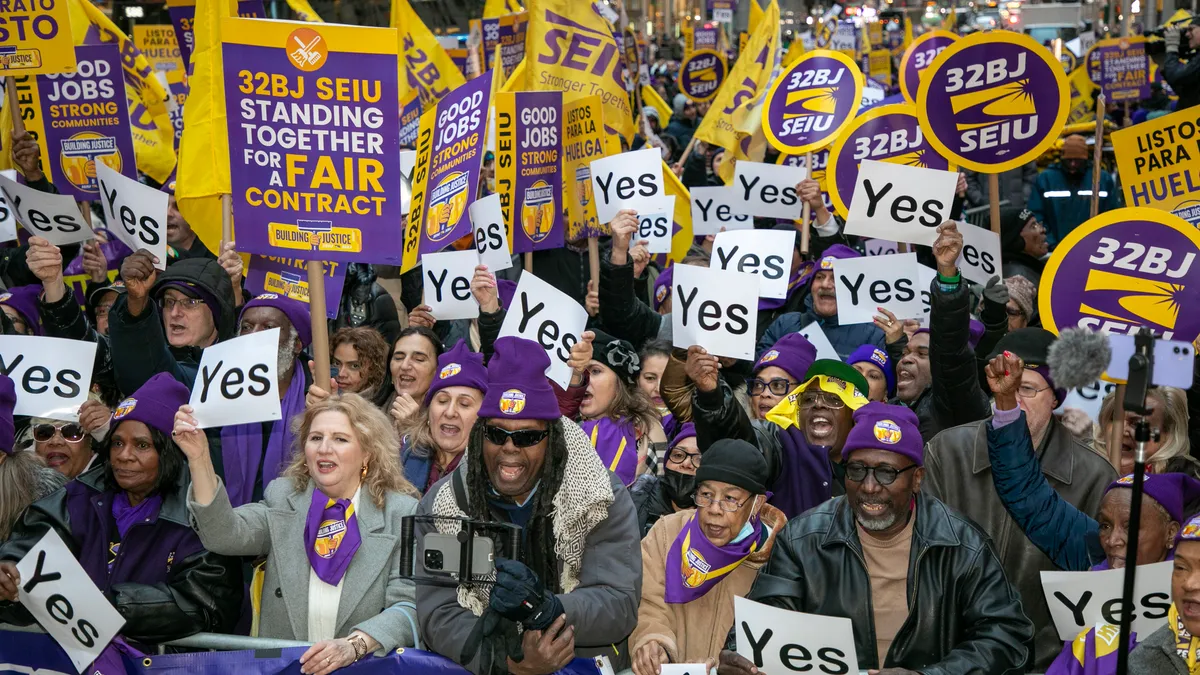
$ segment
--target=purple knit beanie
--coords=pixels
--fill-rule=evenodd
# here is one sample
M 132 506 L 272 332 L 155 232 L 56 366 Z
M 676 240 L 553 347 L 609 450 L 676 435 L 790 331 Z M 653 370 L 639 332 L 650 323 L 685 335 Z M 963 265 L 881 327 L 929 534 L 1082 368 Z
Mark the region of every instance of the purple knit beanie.
M 561 415 L 557 398 L 544 372 L 550 365 L 549 357 L 540 345 L 532 341 L 512 336 L 498 338 L 494 344 L 494 353 L 488 365 L 487 391 L 478 414 L 482 418 L 557 420 Z
M 918 428 L 919 424 L 916 414 L 910 409 L 904 406 L 887 404 L 879 402 L 871 402 L 853 412 L 853 425 L 847 437 L 842 454 L 844 462 L 853 451 L 861 449 L 879 449 L 909 457 L 916 465 L 923 465 L 923 451 L 924 445 Z
M 308 304 L 300 301 L 272 293 L 266 293 L 256 296 L 244 305 L 239 316 L 239 324 L 246 311 L 255 307 L 268 307 L 280 310 L 284 314 L 295 329 L 303 347 L 307 347 L 311 343 L 312 333 L 311 317 Z
M 463 386 L 473 388 L 484 394 L 488 389 L 488 373 L 484 366 L 482 353 L 471 352 L 465 341 L 460 339 L 453 348 L 438 357 L 438 369 L 425 396 L 424 405 L 428 406 L 436 392 L 442 389 L 455 386 Z
M 789 333 L 780 338 L 771 348 L 764 352 L 753 368 L 755 373 L 768 366 L 773 366 L 781 368 L 796 381 L 803 382 L 805 375 L 817 358 L 816 349 L 808 339 L 799 333 Z
M 190 393 L 187 387 L 166 372 L 160 372 L 151 378 L 130 396 L 119 404 L 113 414 L 114 430 L 120 422 L 130 420 L 142 422 L 168 436 L 172 433 L 174 426 L 174 417 L 179 408 L 190 400 Z
M 35 335 L 40 336 L 44 335 L 40 317 L 39 298 L 43 290 L 41 284 L 14 287 L 0 294 L 0 304 L 8 305 L 18 312 Z

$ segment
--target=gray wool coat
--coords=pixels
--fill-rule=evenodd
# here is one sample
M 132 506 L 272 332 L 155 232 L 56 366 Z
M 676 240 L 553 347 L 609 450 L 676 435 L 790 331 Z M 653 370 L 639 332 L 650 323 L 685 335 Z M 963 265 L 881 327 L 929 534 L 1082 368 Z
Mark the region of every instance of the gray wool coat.
M 222 482 L 211 504 L 204 506 L 196 503 L 190 486 L 187 499 L 194 527 L 207 550 L 233 556 L 267 556 L 261 607 L 260 630 L 261 637 L 308 641 L 308 593 L 311 568 L 305 552 L 304 528 L 315 484 L 310 480 L 305 491 L 296 492 L 290 479 L 280 478 L 269 483 L 262 501 L 233 508 Z M 342 638 L 359 629 L 381 644 L 380 654 L 399 647 L 418 646 L 414 582 L 400 576 L 401 517 L 415 513 L 417 501 L 409 496 L 390 492 L 382 510 L 365 494 L 360 497 L 356 514 L 363 540 L 344 575 L 335 635 Z
M 1165 625 L 1152 633 L 1129 654 L 1128 675 L 1188 675 L 1187 664 L 1176 653 L 1174 635 L 1169 625 Z

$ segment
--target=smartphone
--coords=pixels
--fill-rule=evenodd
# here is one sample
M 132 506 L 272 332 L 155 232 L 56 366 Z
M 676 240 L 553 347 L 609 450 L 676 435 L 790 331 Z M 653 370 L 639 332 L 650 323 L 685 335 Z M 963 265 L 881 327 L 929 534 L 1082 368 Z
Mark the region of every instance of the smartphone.
M 425 572 L 432 575 L 458 578 L 461 561 L 462 545 L 456 535 L 433 532 L 425 535 L 423 541 L 422 565 Z M 495 572 L 494 543 L 490 537 L 475 537 L 472 548 L 472 557 L 468 571 L 473 579 L 480 579 Z
M 1190 389 L 1193 384 L 1195 351 L 1191 344 L 1183 341 L 1173 341 L 1158 339 L 1154 345 L 1154 371 L 1151 375 L 1151 385 L 1168 386 L 1183 389 Z M 1112 380 L 1123 382 L 1128 379 L 1129 361 L 1135 351 L 1135 339 L 1133 335 L 1108 334 L 1112 355 L 1105 376 Z

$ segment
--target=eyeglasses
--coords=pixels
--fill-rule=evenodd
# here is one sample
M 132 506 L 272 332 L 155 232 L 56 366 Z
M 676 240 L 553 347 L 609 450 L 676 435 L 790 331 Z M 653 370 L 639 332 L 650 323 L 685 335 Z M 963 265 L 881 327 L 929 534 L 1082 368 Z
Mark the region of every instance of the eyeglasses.
M 1051 388 L 1050 387 L 1038 388 L 1032 385 L 1024 384 L 1018 388 L 1018 395 L 1023 398 L 1030 399 L 1034 398 L 1041 392 Z
M 768 390 L 773 394 L 777 396 L 783 396 L 800 383 L 783 378 L 774 378 L 768 382 L 757 378 L 747 380 L 748 389 L 750 396 L 756 396 L 762 394 L 764 390 Z
M 495 426 L 487 425 L 484 428 L 485 439 L 494 444 L 500 446 L 511 440 L 514 446 L 520 448 L 526 448 L 536 445 L 548 436 L 550 430 L 526 429 L 511 431 Z
M 740 502 L 731 497 L 726 497 L 717 501 L 713 494 L 708 492 L 702 493 L 697 492 L 693 497 L 694 503 L 699 507 L 706 508 L 712 505 L 714 501 L 718 502 L 721 510 L 730 513 L 735 512 L 743 506 L 750 499 L 748 498 Z
M 873 475 L 876 482 L 882 486 L 892 485 L 900 474 L 916 468 L 916 463 L 903 469 L 897 469 L 885 465 L 870 467 L 858 462 L 846 464 L 846 476 L 848 480 L 858 483 L 864 482 L 869 473 Z
M 1006 312 L 1008 316 L 1017 317 L 1025 315 L 1021 309 L 1012 307 L 1006 307 Z
M 203 300 L 199 298 L 163 298 L 162 305 L 163 310 L 168 312 L 179 306 L 185 311 L 189 312 L 204 304 Z
M 825 393 L 809 392 L 804 392 L 800 399 L 800 406 L 803 408 L 813 408 L 818 406 L 832 410 L 839 410 L 845 407 L 844 401 L 839 397 L 835 395 Z
M 672 449 L 668 456 L 668 462 L 674 464 L 682 466 L 686 461 L 694 469 L 699 469 L 700 463 L 701 453 L 689 453 L 681 449 Z
M 77 423 L 68 423 L 59 425 L 47 423 L 38 424 L 33 427 L 33 435 L 35 440 L 39 442 L 48 442 L 55 436 L 56 432 L 61 433 L 63 439 L 69 442 L 79 442 L 85 437 L 85 430 Z

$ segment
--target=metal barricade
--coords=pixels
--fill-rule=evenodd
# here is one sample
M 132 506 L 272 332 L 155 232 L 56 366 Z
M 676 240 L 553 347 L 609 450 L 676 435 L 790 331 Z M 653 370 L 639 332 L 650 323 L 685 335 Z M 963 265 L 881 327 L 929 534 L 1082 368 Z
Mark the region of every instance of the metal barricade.
M 964 209 L 962 215 L 962 219 L 968 223 L 988 230 L 990 226 L 990 204 L 985 204 L 980 206 Z M 1005 199 L 999 202 L 1000 207 L 1010 206 L 1009 200 Z

